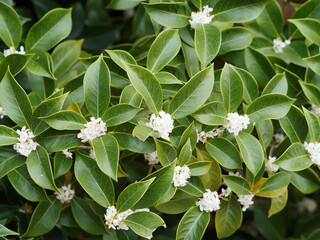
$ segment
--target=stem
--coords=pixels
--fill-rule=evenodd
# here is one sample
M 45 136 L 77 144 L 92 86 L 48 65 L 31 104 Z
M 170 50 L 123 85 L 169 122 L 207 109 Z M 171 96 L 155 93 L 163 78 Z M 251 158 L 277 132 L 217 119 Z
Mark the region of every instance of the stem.
M 88 149 L 89 150 L 94 149 L 90 146 L 79 146 L 76 148 L 84 149 Z
M 153 166 L 153 164 L 149 166 L 149 169 L 147 175 L 150 175 L 152 172 L 154 164 Z
M 269 157 L 272 157 L 272 154 L 275 147 L 274 144 L 271 144 L 270 150 L 269 153 Z

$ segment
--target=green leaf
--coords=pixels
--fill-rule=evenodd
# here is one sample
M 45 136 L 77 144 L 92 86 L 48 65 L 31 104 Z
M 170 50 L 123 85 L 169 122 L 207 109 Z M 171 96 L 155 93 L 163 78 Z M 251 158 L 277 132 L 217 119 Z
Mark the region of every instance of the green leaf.
M 171 145 L 166 142 L 155 139 L 157 155 L 160 163 L 161 163 L 162 166 L 166 166 L 173 162 L 177 157 L 177 155 L 176 151 Z
M 19 235 L 19 233 L 17 233 L 13 231 L 12 231 L 1 224 L 0 225 L 0 237 L 6 236 L 9 235 Z
M 7 156 L 3 161 L 0 161 L 0 179 L 6 175 L 11 171 L 19 167 L 25 163 L 25 157 L 20 155 L 20 154 L 13 153 L 9 155 L 11 156 Z
M 140 107 L 142 101 L 142 97 L 135 89 L 132 85 L 127 85 L 122 91 L 120 96 L 120 100 L 119 103 L 128 104 L 132 105 L 136 107 Z
M 60 201 L 59 201 L 55 199 L 53 202 L 45 201 L 40 202 L 34 211 L 30 220 L 28 228 L 26 232 L 23 236 L 27 237 L 44 235 L 52 229 L 54 228 L 58 221 L 60 216 L 61 206 Z
M 129 104 L 118 104 L 111 107 L 106 111 L 102 117 L 102 119 L 106 124 L 107 127 L 115 126 L 129 121 L 133 118 L 134 118 L 137 113 L 142 110 L 142 109 Z
M 224 167 L 231 169 L 237 169 L 242 168 L 240 155 L 238 150 L 237 149 L 228 139 L 220 137 L 216 138 L 213 138 L 208 140 L 205 145 L 206 149 L 211 156 Z
M 137 125 L 134 129 L 132 133 L 132 136 L 135 137 L 139 138 L 141 141 L 145 141 L 153 132 L 153 129 L 147 126 L 143 125 Z
M 180 153 L 179 154 L 178 161 L 178 165 L 182 166 L 188 163 L 192 155 L 192 149 L 191 145 L 190 138 L 188 140 L 181 149 Z
M 249 134 L 244 132 L 240 132 L 238 136 L 235 137 L 239 147 L 242 158 L 248 168 L 254 176 L 258 173 L 262 166 L 264 161 L 264 154 L 263 149 L 259 141 L 253 136 Z
M 247 180 L 241 177 L 237 176 L 229 175 L 225 175 L 227 176 L 223 176 L 223 180 L 232 191 L 239 195 L 247 195 L 251 194 L 250 187 L 250 186 Z
M 0 146 L 12 145 L 19 142 L 19 140 L 17 139 L 19 136 L 14 130 L 6 126 L 2 125 L 0 125 Z
M 287 187 L 290 182 L 291 177 L 290 174 L 280 172 L 273 175 L 264 182 L 255 193 L 255 195 L 263 197 L 276 197 L 280 195 L 282 194 L 275 194 L 274 196 L 273 192 L 275 192 Z
M 189 24 L 188 20 L 191 14 L 191 10 L 190 9 L 186 3 L 165 2 L 163 3 L 150 3 L 148 4 L 144 3 L 142 4 L 146 10 L 146 11 L 154 21 L 158 23 L 163 26 L 173 28 L 183 28 Z
M 271 204 L 270 208 L 268 212 L 268 218 L 269 218 L 274 215 L 278 213 L 282 210 L 283 210 L 287 203 L 288 196 L 288 192 L 287 190 L 279 196 L 271 199 Z
M 200 177 L 198 176 L 192 176 L 190 177 L 192 178 L 188 179 L 187 184 L 183 187 L 179 187 L 177 188 L 191 195 L 195 196 L 200 197 L 204 194 L 206 190 L 202 181 Z
M 89 233 L 95 235 L 100 235 L 106 233 L 105 226 L 101 218 L 96 215 L 91 208 L 89 204 L 86 200 L 83 199 L 78 197 L 74 197 L 71 202 L 71 206 L 72 212 L 73 215 L 75 220 L 80 227 L 80 228 Z
M 94 62 L 88 69 L 84 77 L 84 81 L 83 85 L 84 89 L 85 102 L 88 110 L 95 118 L 101 117 L 105 112 L 109 104 L 111 95 L 110 88 L 111 82 L 111 78 L 110 73 L 108 67 L 103 60 L 102 56 L 100 56 L 97 61 Z
M 126 70 L 125 65 L 126 64 L 131 64 L 135 65 L 137 64 L 136 61 L 132 55 L 125 51 L 121 50 L 106 50 L 106 51 L 110 56 L 113 61 L 120 67 L 124 70 Z
M 201 63 L 202 69 L 206 68 L 206 67 L 215 57 L 218 53 L 220 48 L 221 42 L 221 33 L 219 29 L 215 26 L 210 24 L 196 24 L 195 29 L 195 49 L 199 59 Z
M 155 206 L 158 211 L 168 214 L 179 214 L 185 212 L 195 205 L 195 203 L 198 199 L 198 197 L 192 196 L 181 191 L 179 192 L 177 192 L 173 199 L 164 203 L 158 204 L 160 205 Z M 178 196 L 176 195 L 179 194 Z
M 219 54 L 224 54 L 228 52 L 244 49 L 250 45 L 253 39 L 253 35 L 252 32 L 242 27 L 234 27 L 221 31 L 222 36 L 221 45 L 219 52 Z
M 117 181 L 117 176 L 119 161 L 119 146 L 117 141 L 113 136 L 109 135 L 105 135 L 100 137 L 99 137 L 92 140 L 92 144 L 93 148 L 96 158 L 97 163 L 102 172 L 109 176 L 113 179 Z
M 17 124 L 22 127 L 25 126 L 30 129 L 31 124 L 32 108 L 31 104 L 25 92 L 21 86 L 17 82 L 12 75 L 8 69 L 5 75 L 0 84 L 0 101 L 1 105 L 8 116 Z
M 143 196 L 146 192 L 151 183 L 156 179 L 153 178 L 148 180 L 140 182 L 133 183 L 126 187 L 120 194 L 117 200 L 117 212 L 120 213 L 125 211 L 133 207 Z
M 293 23 L 304 36 L 309 40 L 319 46 L 320 46 L 320 35 L 319 31 L 320 25 L 320 21 L 315 19 L 309 18 L 302 18 L 298 19 L 289 19 L 289 22 Z
M 293 105 L 292 106 L 286 116 L 279 121 L 282 129 L 290 139 L 291 143 L 298 142 L 303 143 L 305 140 L 307 136 L 308 132 L 308 126 L 306 120 L 302 111 L 297 107 Z
M 282 168 L 289 171 L 299 171 L 307 168 L 311 166 L 313 162 L 311 160 L 308 153 L 303 144 L 299 143 L 294 143 L 273 163 L 278 165 Z
M 216 213 L 215 218 L 215 226 L 217 233 L 217 235 L 219 239 L 228 237 L 232 235 L 241 225 L 243 216 L 242 213 L 241 205 L 240 204 L 234 196 L 235 195 L 231 194 L 228 201 L 222 200 L 221 199 L 220 208 Z
M 30 201 L 35 202 L 43 201 L 47 200 L 47 198 L 46 193 L 44 189 L 39 187 L 31 178 L 25 165 L 22 165 L 22 166 L 15 169 L 8 173 L 8 178 L 10 182 L 14 188 L 21 196 Z
M 240 76 L 243 82 L 244 88 L 244 97 L 243 95 L 244 101 L 248 104 L 249 104 L 259 96 L 259 89 L 257 81 L 254 78 L 250 73 L 243 69 L 239 68 L 235 68 Z
M 304 93 L 309 100 L 314 104 L 318 106 L 320 106 L 320 89 L 315 85 L 308 83 L 304 83 L 306 82 L 299 81 L 300 84 Z
M 71 9 L 62 9 L 57 8 L 49 12 L 43 17 L 35 24 L 31 28 L 28 33 L 26 40 L 26 50 L 37 49 L 41 49 L 46 51 L 50 49 L 70 34 L 72 26 L 71 15 Z
M 207 100 L 210 95 L 213 88 L 214 82 L 213 65 L 212 65 L 197 74 L 188 81 L 175 95 L 171 101 L 169 105 L 169 112 L 173 117 L 177 119 L 182 118 L 194 112 Z
M 125 65 L 127 73 L 132 84 L 137 91 L 144 99 L 148 107 L 154 114 L 158 115 L 162 107 L 162 90 L 160 85 L 158 81 L 154 75 L 148 70 L 138 65 L 127 64 Z
M 155 151 L 156 150 L 156 146 L 155 145 L 154 140 L 150 139 L 145 140 L 147 141 L 142 141 L 138 138 L 131 135 L 133 134 L 122 133 L 118 132 L 112 135 L 117 139 L 117 141 L 121 147 L 136 153 L 150 153 Z
M 308 66 L 310 68 L 316 73 L 319 75 L 320 75 L 320 54 L 307 58 L 304 58 L 303 60 Z
M 195 112 L 191 114 L 191 116 L 201 123 L 207 125 L 223 125 L 227 124 L 227 114 L 226 110 L 222 104 L 220 102 L 216 101 L 217 102 L 211 102 L 205 105 Z
M 156 229 L 158 227 L 163 225 L 164 223 L 163 219 L 156 214 L 152 212 L 142 211 L 144 212 L 137 212 L 129 215 L 124 221 L 125 224 L 133 230 L 136 234 L 145 238 L 149 238 L 150 239 L 152 238 L 152 234 Z
M 286 78 L 285 73 L 280 73 L 276 75 L 268 82 L 268 83 L 262 92 L 261 95 L 264 95 L 272 93 L 277 93 L 285 95 L 287 94 L 288 86 L 288 84 Z
M 193 163 L 188 166 L 190 170 L 192 176 L 200 176 L 205 174 L 209 172 L 210 168 L 211 168 L 212 162 L 208 161 L 200 161 L 202 162 L 197 162 Z
M 275 73 L 268 59 L 261 53 L 257 51 L 250 47 L 245 49 L 245 64 L 246 66 L 249 71 L 258 82 L 260 85 L 265 86 L 269 81 L 275 74 Z
M 261 121 L 256 123 L 255 127 L 259 138 L 259 140 L 264 150 L 266 150 L 269 146 L 272 140 L 274 133 L 274 128 L 271 120 L 264 120 L 266 121 Z
M 250 118 L 250 122 L 255 122 L 262 121 L 270 119 L 279 119 L 285 116 L 288 112 L 294 100 L 284 95 L 271 93 L 272 94 L 268 94 L 261 96 L 253 101 L 248 107 L 246 111 L 246 113 L 249 117 Z
M 210 219 L 210 212 L 200 211 L 198 206 L 194 206 L 187 211 L 182 218 L 178 226 L 176 238 L 176 240 L 187 240 L 202 239 L 202 238 L 209 223 Z
M 195 126 L 193 122 L 187 127 L 189 128 L 186 128 L 184 132 L 183 132 L 178 145 L 176 149 L 177 153 L 180 153 L 181 149 L 188 140 L 190 138 L 191 147 L 193 150 L 196 145 L 197 141 L 197 134 Z
M 22 33 L 22 25 L 19 16 L 12 7 L 3 2 L 0 2 L 0 37 L 5 44 L 9 47 L 19 48 L 18 47 L 21 39 Z
M 54 180 L 51 166 L 49 156 L 47 152 L 43 147 L 39 146 L 38 146 L 35 151 L 32 151 L 29 155 L 26 162 L 27 167 L 31 177 L 35 183 L 36 183 L 41 187 L 52 190 L 58 192 L 59 192 L 54 182 Z
M 34 49 L 29 51 L 28 50 L 28 54 L 33 54 L 33 56 L 28 63 L 26 67 L 27 67 L 28 70 L 34 74 L 41 76 L 50 78 L 55 79 L 55 77 L 52 71 L 52 59 L 50 54 L 42 50 L 38 49 Z
M 72 158 L 68 158 L 61 152 L 59 152 L 55 154 L 54 159 L 54 179 L 56 179 L 61 176 L 65 174 L 71 167 L 73 163 L 73 159 Z
M 184 57 L 185 61 L 185 65 L 187 72 L 190 77 L 192 77 L 200 71 L 200 63 L 194 47 L 191 46 L 182 42 L 181 44 Z
M 32 54 L 12 54 L 1 60 L 0 65 L 0 79 L 3 79 L 8 69 L 9 68 L 12 75 L 14 76 L 21 72 L 25 67 L 34 55 Z
M 267 2 L 267 0 L 243 0 L 239 1 L 229 0 L 218 0 L 215 4 L 213 10 L 213 14 L 215 15 L 214 20 L 225 22 L 234 22 L 238 23 L 243 22 L 247 22 L 252 20 L 259 16 L 263 9 L 264 9 L 265 5 Z
M 148 53 L 147 60 L 147 67 L 150 71 L 154 73 L 158 72 L 170 62 L 171 62 L 173 58 L 177 55 L 180 49 L 181 45 L 181 43 L 179 35 L 177 30 L 175 29 L 169 29 L 160 33 L 152 44 Z
M 291 181 L 292 185 L 296 187 L 298 190 L 304 194 L 309 194 L 314 192 L 320 189 L 320 181 L 319 177 L 315 171 L 310 168 L 308 168 L 301 171 L 291 172 L 289 172 L 287 173 L 291 174 Z
M 315 114 L 310 111 L 309 112 L 306 108 L 302 107 L 304 112 L 304 113 L 307 123 L 310 135 L 311 138 L 313 142 L 319 142 L 320 138 L 320 123 L 319 118 Z
M 139 209 L 151 206 L 152 205 L 159 201 L 166 193 L 169 189 L 172 183 L 174 173 L 175 165 L 175 161 L 169 165 L 160 169 L 144 178 L 141 180 L 144 181 L 152 178 L 156 178 L 151 184 L 145 194 L 133 208 L 135 209 Z
M 49 125 L 49 126 L 55 129 L 60 130 L 78 130 L 82 129 L 87 122 L 80 114 L 74 111 L 67 110 L 63 110 L 63 111 L 58 112 L 51 115 L 49 116 L 39 118 L 43 120 Z
M 155 73 L 155 75 L 158 80 L 160 84 L 181 84 L 179 85 L 183 84 L 183 82 L 177 79 L 177 77 L 171 73 L 163 71 Z
M 244 88 L 242 80 L 240 76 L 237 72 L 232 65 L 226 64 L 225 64 L 224 68 L 223 68 L 220 80 L 220 87 L 223 100 L 223 104 L 228 113 L 231 113 L 235 111 L 241 103 L 243 98 L 244 90 Z
M 113 184 L 110 178 L 101 171 L 95 161 L 89 157 L 84 155 L 77 152 L 76 155 L 76 160 L 74 169 L 76 178 L 85 191 L 94 199 L 97 203 L 106 208 L 113 205 L 115 196 L 114 191 Z

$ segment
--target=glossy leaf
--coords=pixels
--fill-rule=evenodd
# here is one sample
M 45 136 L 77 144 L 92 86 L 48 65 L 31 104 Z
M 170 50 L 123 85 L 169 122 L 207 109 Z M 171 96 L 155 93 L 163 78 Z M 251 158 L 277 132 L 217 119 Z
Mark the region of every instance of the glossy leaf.
M 280 172 L 273 175 L 264 182 L 255 193 L 255 195 L 265 197 L 276 197 L 282 194 L 280 194 L 274 193 L 276 192 L 286 187 L 287 187 L 290 182 L 291 177 L 290 174 Z
M 113 61 L 120 67 L 124 70 L 126 70 L 125 65 L 126 64 L 133 64 L 133 65 L 137 64 L 135 59 L 134 59 L 132 55 L 131 55 L 125 51 L 121 50 L 106 50 L 106 51 L 110 56 Z
M 318 117 L 313 112 L 309 111 L 303 107 L 304 114 L 306 119 L 310 135 L 313 142 L 319 142 L 320 138 L 320 122 Z
M 107 127 L 115 126 L 129 121 L 133 118 L 134 118 L 137 113 L 143 109 L 127 104 L 119 104 L 109 108 L 102 117 L 102 119 L 106 124 Z
M 247 195 L 251 194 L 250 187 L 250 186 L 247 180 L 241 177 L 237 176 L 229 175 L 225 175 L 227 176 L 223 176 L 223 180 L 232 191 L 239 195 Z
M 58 130 L 78 130 L 82 129 L 87 122 L 80 114 L 74 111 L 64 110 L 59 112 L 58 112 L 46 117 L 41 117 L 42 121 L 43 120 L 51 127 Z
M 320 54 L 307 58 L 304 58 L 303 60 L 308 66 L 310 68 L 316 73 L 319 75 L 320 75 Z
M 245 28 L 241 27 L 234 27 L 221 31 L 222 36 L 221 45 L 219 52 L 219 54 L 224 54 L 228 52 L 239 50 L 243 49 L 249 46 L 252 41 L 253 37 L 253 35 L 250 31 Z
M 212 163 L 213 162 L 205 161 L 201 161 L 203 162 L 198 162 L 192 163 L 188 166 L 190 170 L 192 176 L 200 176 L 206 174 L 210 170 Z
M 155 140 L 156 146 L 157 155 L 160 163 L 161 163 L 162 166 L 166 166 L 173 162 L 176 159 L 177 155 L 176 151 L 171 145 L 166 142 Z
M 20 136 L 12 129 L 4 125 L 0 125 L 0 146 L 12 145 L 19 142 L 17 138 Z
M 73 163 L 73 159 L 71 158 L 66 157 L 62 152 L 59 152 L 55 154 L 54 159 L 54 179 L 56 179 L 61 176 L 65 174 L 71 167 Z
M 299 19 L 290 19 L 289 21 L 295 25 L 299 30 L 306 38 L 314 43 L 319 46 L 320 46 L 320 34 L 318 30 L 320 27 L 320 21 L 315 19 L 303 18 Z
M 285 74 L 283 72 L 282 74 L 278 74 L 273 77 L 266 86 L 263 91 L 261 95 L 265 95 L 271 93 L 277 93 L 287 95 L 288 85 Z
M 225 125 L 227 122 L 227 114 L 226 110 L 223 105 L 219 102 L 212 102 L 205 105 L 195 112 L 191 114 L 191 116 L 201 123 L 207 125 Z

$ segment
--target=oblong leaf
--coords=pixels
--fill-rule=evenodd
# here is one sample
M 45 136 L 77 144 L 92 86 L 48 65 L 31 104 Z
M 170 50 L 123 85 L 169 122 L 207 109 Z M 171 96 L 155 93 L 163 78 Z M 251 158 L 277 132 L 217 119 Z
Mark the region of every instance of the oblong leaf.
M 212 102 L 205 105 L 195 112 L 191 114 L 191 116 L 201 123 L 207 125 L 223 125 L 227 124 L 227 112 L 223 105 L 220 102 L 216 101 L 217 102 Z
M 319 31 L 320 25 L 320 21 L 315 19 L 307 18 L 301 18 L 299 19 L 290 19 L 289 21 L 295 25 L 299 30 L 306 38 L 314 43 L 319 46 L 320 46 L 320 35 Z
M 240 27 L 233 27 L 222 31 L 222 35 L 221 46 L 219 52 L 219 54 L 223 54 L 232 51 L 240 50 L 245 48 L 249 46 L 251 43 L 253 38 L 253 34 L 248 30 L 246 28 Z
M 12 145 L 19 142 L 18 138 L 19 136 L 14 130 L 6 126 L 2 125 L 0 125 L 0 146 Z
M 58 112 L 51 115 L 49 116 L 39 118 L 43 120 L 49 125 L 49 126 L 55 129 L 60 130 L 78 130 L 82 129 L 87 122 L 80 114 L 74 111 L 64 110 L 59 112 Z
M 129 104 L 118 104 L 109 108 L 102 117 L 102 119 L 106 124 L 107 127 L 119 125 L 123 123 L 127 122 L 134 118 L 137 113 L 142 110 L 142 109 Z
M 228 176 L 223 176 L 223 179 L 229 188 L 234 192 L 239 195 L 247 195 L 251 194 L 250 187 L 250 186 L 247 180 L 239 176 L 227 175 Z

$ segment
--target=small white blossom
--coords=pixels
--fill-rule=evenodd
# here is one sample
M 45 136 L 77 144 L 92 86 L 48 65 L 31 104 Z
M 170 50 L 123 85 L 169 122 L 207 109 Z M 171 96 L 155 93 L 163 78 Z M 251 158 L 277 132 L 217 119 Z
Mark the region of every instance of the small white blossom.
M 6 117 L 7 115 L 2 107 L 0 107 L 0 119 L 3 119 L 5 115 Z
M 284 139 L 285 137 L 284 135 L 280 133 L 277 133 L 273 135 L 273 138 L 274 140 L 272 144 L 276 147 L 281 144 L 281 143 Z
M 186 186 L 187 182 L 188 182 L 187 179 L 189 179 L 191 173 L 189 167 L 186 165 L 182 166 L 176 166 L 175 169 L 173 180 L 174 186 L 177 187 L 181 187 Z
M 60 188 L 57 189 L 61 192 L 61 194 L 57 192 L 53 193 L 55 194 L 57 199 L 61 201 L 60 202 L 63 204 L 66 203 L 70 203 L 70 202 L 73 198 L 75 194 L 75 192 L 72 188 L 71 190 L 71 184 L 68 184 L 66 187 L 65 185 Z
M 157 131 L 160 133 L 160 137 L 164 139 L 169 140 L 169 133 L 171 133 L 174 126 L 174 121 L 171 116 L 170 114 L 163 112 L 165 111 L 160 111 L 159 114 L 161 116 L 155 116 L 155 114 L 152 114 L 150 118 L 150 122 L 145 125 L 151 128 L 155 131 Z
M 254 194 L 250 194 L 252 195 L 238 195 L 238 203 L 239 201 L 242 206 L 243 206 L 242 211 L 246 211 L 250 206 L 250 205 L 254 204 L 253 200 L 252 200 L 254 196 Z
M 300 202 L 297 204 L 299 212 L 302 213 L 305 208 L 308 212 L 313 213 L 316 211 L 318 203 L 317 205 L 317 202 L 315 200 L 310 198 L 304 197 L 301 202 Z
M 214 129 L 208 132 L 201 131 L 200 134 L 197 129 L 197 142 L 199 142 L 199 141 L 203 143 L 205 143 L 206 142 L 208 138 L 213 138 L 221 135 L 221 134 L 224 130 L 224 128 L 220 127 L 221 128 Z
M 191 20 L 189 20 L 189 22 L 191 26 L 191 28 L 195 28 L 195 25 L 199 23 L 202 24 L 207 24 L 211 23 L 212 19 L 213 19 L 214 15 L 210 15 L 210 14 L 213 10 L 213 8 L 211 8 L 207 5 L 205 6 L 204 6 L 202 11 L 194 12 L 191 13 Z
M 304 145 L 306 149 L 309 153 L 310 154 L 310 158 L 314 164 L 319 165 L 320 165 L 320 143 L 317 142 L 313 143 L 309 143 L 309 145 L 306 141 L 304 144 Z
M 228 175 L 234 176 L 238 176 L 241 177 L 240 173 L 238 172 L 232 173 L 234 172 L 228 172 Z
M 150 165 L 154 165 L 159 163 L 159 159 L 158 158 L 156 150 L 155 152 L 144 154 L 145 160 L 147 160 L 149 164 Z
M 292 43 L 291 42 L 290 40 L 285 40 L 285 42 L 283 42 L 278 38 L 276 39 L 274 39 L 273 42 L 273 47 L 274 51 L 278 54 L 282 54 L 283 53 L 283 49 L 288 45 Z
M 244 116 L 238 116 L 240 115 L 236 112 L 234 113 L 228 113 L 228 115 L 227 120 L 229 121 L 227 125 L 223 126 L 231 133 L 234 133 L 236 137 L 237 136 L 241 130 L 246 129 L 250 123 L 250 120 L 246 113 Z
M 318 116 L 320 116 L 320 107 L 319 107 L 314 104 L 312 104 L 311 108 L 312 106 L 311 112 Z
M 265 165 L 265 170 L 269 172 L 277 172 L 279 170 L 279 166 L 275 164 L 272 163 L 275 161 L 276 161 L 276 157 L 270 157 L 269 155 L 268 160 Z
M 125 219 L 130 215 L 135 212 L 147 211 L 151 211 L 148 208 L 133 210 L 130 209 L 126 211 L 119 213 L 117 213 L 117 208 L 116 210 L 115 206 L 112 206 L 107 208 L 106 213 L 104 216 L 105 218 L 106 224 L 110 230 L 110 228 L 111 228 L 115 230 L 117 229 L 117 230 L 121 229 L 123 230 L 127 230 L 129 229 L 127 225 L 124 222 Z
M 61 90 L 59 88 L 55 88 L 54 92 L 52 93 L 55 93 Z
M 221 191 L 220 197 L 228 197 L 230 195 L 231 191 L 232 190 L 228 187 L 226 188 L 222 188 Z
M 94 117 L 90 117 L 90 122 L 86 122 L 88 123 L 84 124 L 85 128 L 81 130 L 77 137 L 82 139 L 81 142 L 84 142 L 91 141 L 95 138 L 105 135 L 107 130 L 106 123 L 103 122 L 101 118 L 95 119 Z
M 90 149 L 90 151 L 89 156 L 94 159 L 95 159 L 95 154 L 93 149 Z
M 72 153 L 67 150 L 69 149 L 66 149 L 61 152 L 68 158 L 71 158 L 72 159 L 73 154 Z
M 196 203 L 197 206 L 199 206 L 201 211 L 209 212 L 216 211 L 219 209 L 220 209 L 220 201 L 218 193 L 216 191 L 212 192 L 208 189 L 207 188 L 205 193 L 204 193 L 202 198 L 199 198 L 199 199 Z
M 19 141 L 20 142 L 13 145 L 13 149 L 17 151 L 18 153 L 27 157 L 28 157 L 31 152 L 35 150 L 36 150 L 37 146 L 39 146 L 40 145 L 32 140 L 32 139 L 34 136 L 34 134 L 28 129 L 24 126 L 21 130 L 17 130 L 17 132 L 19 135 L 18 139 Z
M 14 50 L 14 47 L 10 47 L 9 49 L 4 50 L 3 55 L 4 53 L 4 57 L 6 57 L 12 54 L 20 54 L 24 55 L 25 54 L 24 47 L 22 46 L 20 46 L 20 51 L 18 51 Z

